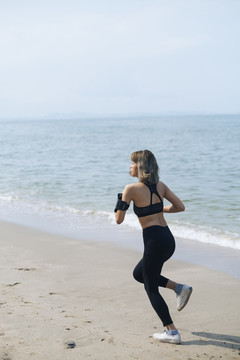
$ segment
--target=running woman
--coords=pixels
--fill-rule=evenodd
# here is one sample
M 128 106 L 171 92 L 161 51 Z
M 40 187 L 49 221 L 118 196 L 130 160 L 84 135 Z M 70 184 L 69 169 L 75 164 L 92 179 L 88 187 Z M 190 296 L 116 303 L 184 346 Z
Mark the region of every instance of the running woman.
M 153 153 L 147 150 L 133 152 L 131 155 L 130 175 L 139 179 L 137 183 L 127 185 L 120 195 L 119 193 L 115 210 L 115 216 L 117 224 L 121 224 L 124 221 L 125 215 L 131 201 L 133 201 L 133 209 L 138 218 L 143 231 L 144 252 L 143 257 L 136 266 L 133 272 L 134 279 L 143 284 L 152 306 L 161 320 L 163 325 L 167 329 L 162 333 L 157 333 L 153 334 L 153 338 L 161 342 L 165 342 L 177 344 L 181 344 L 181 337 L 171 318 L 167 304 L 159 292 L 159 287 L 164 287 L 172 290 L 176 293 L 177 301 L 177 310 L 181 311 L 187 303 L 192 292 L 192 287 L 183 284 L 177 283 L 161 275 L 163 265 L 173 254 L 175 250 L 175 240 L 164 218 L 163 213 L 174 213 L 184 211 L 185 209 L 183 202 L 159 179 L 157 162 Z M 163 206 L 163 200 L 165 198 L 170 202 L 170 206 Z

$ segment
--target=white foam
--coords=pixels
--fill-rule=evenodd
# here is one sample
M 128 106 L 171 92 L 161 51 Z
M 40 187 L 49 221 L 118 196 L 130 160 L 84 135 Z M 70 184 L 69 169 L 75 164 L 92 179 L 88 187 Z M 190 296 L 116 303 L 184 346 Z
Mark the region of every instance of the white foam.
M 240 249 L 240 241 L 239 234 L 231 232 L 223 231 L 214 227 L 210 228 L 209 227 L 190 224 L 181 224 L 177 222 L 169 222 L 169 225 L 175 237 L 179 237 L 195 241 L 199 241 L 205 243 L 214 244 L 219 246 L 228 247 L 236 249 Z M 139 229 L 140 225 L 137 218 L 133 213 L 129 213 L 125 218 L 124 222 L 121 226 L 130 228 L 135 229 Z M 96 212 L 97 216 L 106 217 L 104 218 L 112 223 L 110 224 L 115 224 L 115 218 L 112 213 L 102 212 Z
M 95 226 L 103 228 L 105 227 L 112 228 L 115 226 L 115 216 L 114 212 L 102 211 L 90 209 L 83 210 L 69 206 L 53 205 L 46 203 L 30 203 L 10 194 L 4 194 L 0 196 L 0 217 L 4 220 L 16 221 L 16 219 L 20 222 L 24 222 L 24 225 L 27 225 L 27 221 L 32 221 L 34 216 L 39 219 L 41 216 L 42 221 L 53 222 L 56 224 L 62 223 L 62 226 L 70 227 L 79 231 L 84 227 L 90 226 L 91 227 Z M 217 228 L 197 225 L 195 224 L 184 224 L 176 221 L 168 223 L 175 237 L 180 237 L 194 241 L 198 241 L 202 242 L 235 249 L 240 249 L 240 243 L 239 234 L 222 230 Z M 138 220 L 134 213 L 130 210 L 127 214 L 121 228 L 128 230 L 133 230 L 140 229 L 140 225 Z
M 187 224 L 180 225 L 175 223 L 171 223 L 171 229 L 176 236 L 183 238 L 201 242 L 206 243 L 214 244 L 219 246 L 228 247 L 236 249 L 240 249 L 240 242 L 239 235 L 235 233 L 232 233 L 215 228 L 210 228 L 202 226 L 197 225 Z
M 0 200 L 2 200 L 4 202 L 11 203 L 16 201 L 19 199 L 15 196 L 13 195 L 8 194 L 10 195 L 0 195 Z

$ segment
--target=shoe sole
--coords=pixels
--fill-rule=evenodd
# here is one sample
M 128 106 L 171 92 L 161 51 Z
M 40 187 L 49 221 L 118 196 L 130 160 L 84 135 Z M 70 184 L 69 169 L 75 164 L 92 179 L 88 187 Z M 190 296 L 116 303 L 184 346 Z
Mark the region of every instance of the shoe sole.
M 187 304 L 191 295 L 193 290 L 192 287 L 188 289 L 188 291 L 185 301 L 182 305 L 177 308 L 178 311 L 181 311 Z

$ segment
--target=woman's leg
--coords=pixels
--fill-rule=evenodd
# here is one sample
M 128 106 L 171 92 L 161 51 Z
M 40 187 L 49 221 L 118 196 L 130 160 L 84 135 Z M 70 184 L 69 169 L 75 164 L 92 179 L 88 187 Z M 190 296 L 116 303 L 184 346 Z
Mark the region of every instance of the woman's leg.
M 173 322 L 169 313 L 168 306 L 160 294 L 158 288 L 160 286 L 166 287 L 170 280 L 161 275 L 162 265 L 173 255 L 175 248 L 175 240 L 168 227 L 152 226 L 143 230 L 144 248 L 144 253 L 142 261 L 142 272 L 145 289 L 152 305 L 162 322 L 164 326 L 169 326 L 174 327 Z M 137 267 L 137 273 L 140 274 L 140 262 Z
M 164 326 L 174 327 L 173 322 L 170 315 L 168 307 L 162 296 L 160 294 L 158 289 L 159 283 L 159 275 L 161 272 L 163 264 L 159 261 L 158 257 L 150 255 L 145 252 L 144 256 L 142 260 L 142 271 L 144 283 L 144 286 L 150 301 L 154 309 L 158 315 L 162 322 Z
M 143 259 L 141 259 L 134 269 L 133 272 L 133 276 L 135 280 L 143 284 L 144 282 L 143 276 L 143 272 L 142 265 Z M 175 286 L 178 284 L 168 279 L 160 274 L 158 276 L 158 286 L 162 287 L 166 287 L 167 288 L 172 289 L 172 284 L 176 284 Z M 170 287 L 169 285 L 170 283 Z
M 136 266 L 133 272 L 133 275 L 136 281 L 141 282 L 139 283 L 144 283 L 143 276 L 143 260 L 142 258 Z M 158 286 L 162 286 L 165 287 L 165 286 L 171 288 L 174 282 L 165 278 L 160 275 L 158 283 Z M 167 319 L 167 323 L 166 327 L 168 331 L 175 331 L 175 334 L 177 333 L 177 330 L 175 326 L 172 322 L 170 315 L 169 314 L 169 319 Z M 163 341 L 161 338 L 162 336 L 166 337 L 165 332 L 163 335 L 156 333 L 158 334 L 154 334 L 154 338 L 160 341 Z M 175 335 L 177 338 L 176 343 L 178 343 L 180 342 L 179 337 L 179 335 Z M 166 308 L 168 306 L 165 304 L 164 307 Z M 167 308 L 167 312 L 169 313 L 168 308 Z M 164 337 L 164 343 L 166 340 Z M 164 301 L 162 297 L 163 302 L 165 303 L 165 301 Z M 170 322 L 171 320 L 171 324 Z

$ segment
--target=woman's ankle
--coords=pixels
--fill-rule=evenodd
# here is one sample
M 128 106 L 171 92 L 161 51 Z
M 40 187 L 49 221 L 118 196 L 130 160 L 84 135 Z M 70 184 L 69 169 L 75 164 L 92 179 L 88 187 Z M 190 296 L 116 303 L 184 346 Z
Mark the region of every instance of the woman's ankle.
M 175 289 L 179 284 L 171 280 L 168 280 L 167 285 L 166 283 L 166 288 L 170 289 L 175 291 Z
M 177 330 L 174 324 L 173 323 L 171 324 L 166 326 L 167 330 L 169 331 L 173 331 Z

